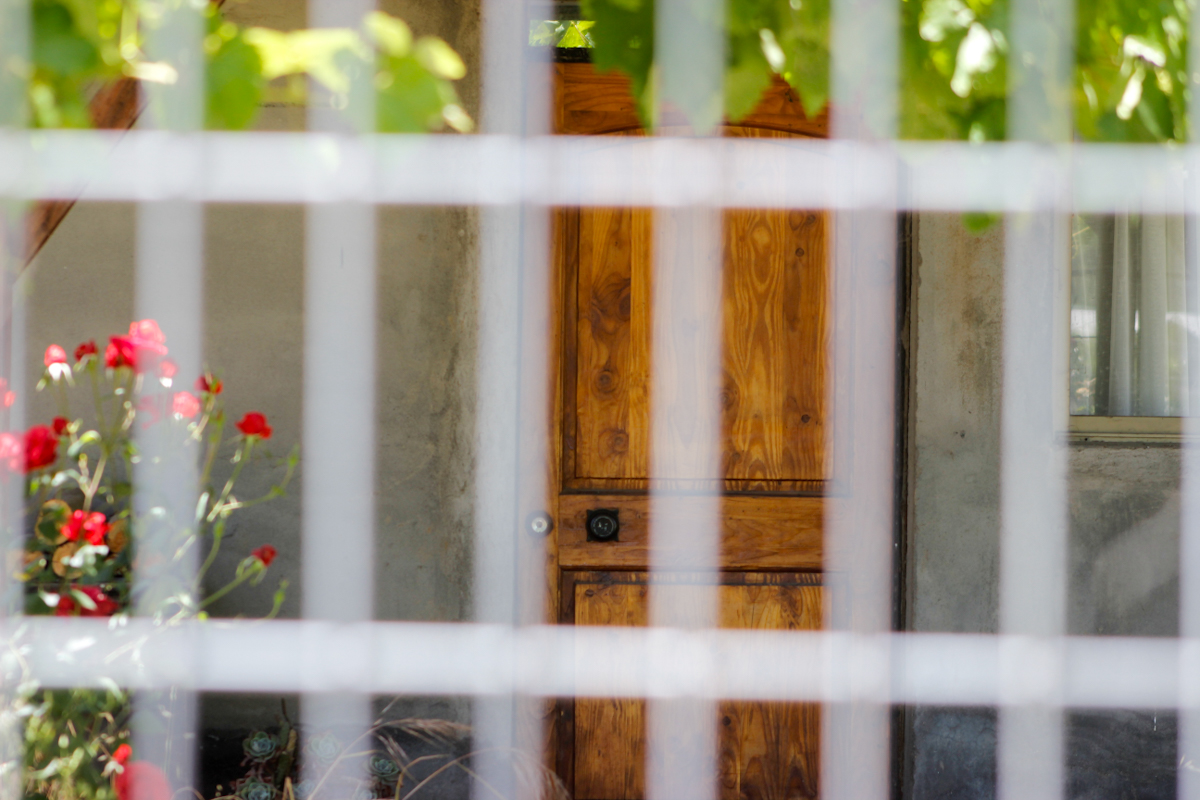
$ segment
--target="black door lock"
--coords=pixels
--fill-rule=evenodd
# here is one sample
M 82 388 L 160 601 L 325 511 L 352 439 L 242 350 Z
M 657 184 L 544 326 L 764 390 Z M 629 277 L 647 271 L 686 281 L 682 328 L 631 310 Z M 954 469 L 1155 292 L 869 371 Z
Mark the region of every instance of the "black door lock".
M 587 509 L 587 540 L 598 542 L 617 542 L 620 528 L 619 515 L 619 509 Z

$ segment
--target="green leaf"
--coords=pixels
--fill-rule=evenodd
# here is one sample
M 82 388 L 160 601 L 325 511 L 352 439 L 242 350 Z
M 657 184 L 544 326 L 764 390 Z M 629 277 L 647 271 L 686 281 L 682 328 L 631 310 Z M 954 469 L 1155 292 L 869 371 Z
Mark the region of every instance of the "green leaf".
M 61 75 L 84 73 L 99 65 L 99 56 L 96 46 L 79 32 L 70 9 L 56 0 L 36 0 L 32 10 L 33 36 L 33 61 L 36 66 Z
M 401 57 L 408 55 L 411 49 L 413 39 L 411 31 L 406 23 L 381 11 L 372 11 L 364 18 L 364 26 L 370 37 L 380 49 L 392 56 Z
M 101 435 L 96 430 L 89 430 L 80 435 L 78 439 L 72 443 L 68 450 L 68 457 L 72 458 L 76 458 L 86 445 L 97 443 L 101 441 Z
M 414 49 L 414 54 L 418 62 L 434 76 L 448 80 L 457 80 L 463 78 L 466 73 L 465 64 L 456 52 L 443 40 L 437 37 L 425 36 L 418 40 Z
M 238 34 L 227 40 L 221 38 L 217 51 L 210 55 L 207 70 L 206 99 L 206 124 L 208 128 L 240 130 L 250 126 L 258 113 L 265 83 L 263 76 L 263 64 L 258 49 L 250 45 L 242 34 Z

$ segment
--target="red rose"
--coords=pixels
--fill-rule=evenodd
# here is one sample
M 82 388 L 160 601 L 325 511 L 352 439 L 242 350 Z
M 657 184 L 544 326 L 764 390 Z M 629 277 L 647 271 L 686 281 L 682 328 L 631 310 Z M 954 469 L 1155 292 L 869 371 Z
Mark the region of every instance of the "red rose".
M 76 510 L 61 527 L 60 531 L 64 537 L 70 541 L 77 541 L 82 533 L 90 545 L 98 546 L 104 543 L 104 538 L 110 527 L 104 514 L 99 512 L 88 513 L 81 510 Z
M 76 349 L 74 354 L 77 362 L 81 361 L 88 356 L 95 356 L 97 353 L 97 347 L 94 340 L 90 340 L 87 342 L 81 343 Z
M 30 472 L 53 464 L 57 458 L 58 436 L 51 427 L 43 425 L 34 425 L 25 435 L 24 445 L 25 463 L 25 471 Z
M 164 357 L 168 351 L 164 344 L 165 337 L 154 320 L 148 319 L 131 323 L 128 336 L 112 336 L 106 349 L 105 358 L 106 366 L 110 368 L 127 367 L 140 371 L 147 366 L 141 356 L 148 354 Z
M 271 437 L 272 430 L 271 426 L 267 424 L 267 420 L 265 416 L 258 412 L 247 412 L 240 422 L 236 423 L 236 427 L 246 436 L 256 436 L 263 439 L 267 439 Z
M 52 424 L 52 428 L 56 435 L 61 437 L 65 433 L 70 423 L 70 421 L 66 418 L 58 416 L 53 418 Z
M 55 609 L 55 616 L 75 616 L 78 610 L 78 616 L 87 617 L 107 617 L 119 610 L 119 605 L 105 594 L 98 586 L 76 586 L 72 588 L 88 597 L 94 605 L 94 609 L 85 608 L 66 593 L 60 596 L 58 604 Z
M 195 417 L 199 413 L 201 406 L 199 399 L 189 392 L 183 391 L 176 393 L 173 398 L 173 412 L 176 416 L 188 419 Z
M 150 762 L 138 761 L 125 765 L 123 771 L 113 776 L 113 786 L 118 800 L 171 800 L 173 794 L 168 780 L 160 768 Z
M 201 392 L 217 395 L 221 393 L 223 389 L 222 382 L 211 375 L 206 373 L 197 380 L 196 385 L 197 390 Z
M 277 555 L 277 549 L 268 544 L 260 547 L 252 551 L 252 556 L 256 558 L 262 563 L 264 568 L 269 567 Z
M 130 745 L 126 743 L 119 746 L 112 755 L 112 760 L 117 762 L 118 764 L 125 765 L 131 756 L 132 752 Z
M 135 367 L 136 359 L 136 349 L 130 340 L 126 337 L 115 337 L 110 337 L 110 341 L 105 350 L 105 367 L 112 369 L 123 367 Z
M 44 356 L 44 363 L 47 368 L 54 364 L 65 364 L 67 360 L 65 350 L 60 346 L 52 343 L 46 350 Z

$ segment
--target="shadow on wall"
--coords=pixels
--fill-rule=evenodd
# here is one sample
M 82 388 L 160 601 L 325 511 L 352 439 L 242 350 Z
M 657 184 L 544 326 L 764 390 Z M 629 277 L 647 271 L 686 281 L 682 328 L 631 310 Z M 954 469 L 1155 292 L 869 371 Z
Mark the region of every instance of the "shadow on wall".
M 1149 446 L 1107 446 L 1079 446 L 1071 452 L 1070 633 L 1080 635 L 1176 636 L 1178 628 L 1178 580 L 1180 491 L 1180 452 L 1177 447 Z
M 1175 799 L 1177 759 L 1175 715 L 1171 712 L 1073 711 L 1066 719 L 1066 798 L 1073 800 L 1171 800 Z M 912 797 L 922 800 L 991 800 L 996 797 L 996 713 L 993 709 L 921 708 L 913 710 L 913 728 L 917 745 L 913 755 Z

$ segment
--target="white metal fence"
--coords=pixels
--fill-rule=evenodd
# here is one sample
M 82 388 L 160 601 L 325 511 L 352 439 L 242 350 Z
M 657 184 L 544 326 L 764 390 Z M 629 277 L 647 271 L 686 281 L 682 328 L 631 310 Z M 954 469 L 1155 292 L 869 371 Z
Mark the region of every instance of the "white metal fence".
M 1070 66 L 1070 7 L 1065 3 L 1014 2 L 1013 54 L 1030 53 L 1042 79 L 1023 82 L 1010 101 L 1010 128 L 1018 142 L 982 145 L 895 141 L 897 8 L 881 0 L 834 1 L 833 134 L 830 141 L 549 137 L 546 87 L 530 85 L 523 55 L 528 16 L 517 0 L 489 0 L 485 6 L 483 134 L 468 136 L 356 136 L 314 111 L 308 133 L 199 133 L 199 93 L 162 120 L 131 133 L 0 131 L 0 197 L 13 202 L 55 197 L 139 201 L 138 309 L 170 322 L 185 375 L 200 365 L 201 202 L 309 203 L 305 357 L 303 621 L 193 623 L 163 634 L 140 617 L 121 622 L 14 617 L 6 621 L 8 676 L 25 674 L 48 686 L 102 686 L 101 677 L 142 690 L 304 692 L 306 722 L 367 725 L 370 694 L 458 694 L 476 696 L 478 736 L 491 744 L 523 745 L 512 723 L 524 697 L 634 696 L 651 698 L 651 799 L 711 798 L 716 791 L 702 752 L 667 752 L 671 720 L 703 720 L 715 737 L 715 715 L 703 711 L 721 697 L 825 702 L 822 772 L 823 796 L 860 800 L 888 795 L 887 706 L 894 704 L 999 705 L 999 790 L 1004 799 L 1061 796 L 1063 707 L 1180 708 L 1185 749 L 1200 738 L 1200 558 L 1197 487 L 1186 485 L 1181 564 L 1181 636 L 1177 639 L 1085 638 L 1064 636 L 1066 516 L 1061 432 L 1065 429 L 1062 219 L 1071 211 L 1117 211 L 1135 199 L 1148 211 L 1190 213 L 1200 201 L 1200 148 L 1070 144 L 1068 115 L 1035 87 L 1070 86 Z M 656 280 L 672 281 L 697 300 L 690 308 L 658 309 L 663 319 L 710 318 L 720 279 L 690 256 L 720 207 L 835 208 L 835 344 L 854 390 L 837 413 L 835 452 L 853 455 L 852 513 L 826 522 L 827 569 L 844 577 L 852 612 L 816 633 L 715 630 L 713 602 L 699 615 L 652 601 L 653 628 L 591 629 L 543 625 L 540 591 L 524 598 L 519 584 L 541 587 L 541 559 L 528 557 L 518 533 L 527 514 L 544 506 L 546 377 L 521 373 L 521 363 L 546 363 L 536 315 L 548 306 L 547 206 L 651 205 L 674 216 L 656 244 Z M 890 633 L 892 591 L 896 213 L 905 210 L 997 211 L 1007 213 L 1001 605 L 1002 633 L 994 636 Z M 429 624 L 372 621 L 370 573 L 373 543 L 374 203 L 481 206 L 482 213 L 475 623 Z M 663 81 L 720 81 L 721 42 L 660 48 Z M 656 383 L 654 396 L 702 405 L 718 403 L 710 346 L 697 342 L 690 386 Z M 313 0 L 313 24 L 352 24 L 368 6 Z M 717 502 L 699 545 L 692 529 L 688 546 L 708 554 L 700 568 L 717 570 Z M 661 29 L 696 11 L 697 0 L 658 0 Z M 657 453 L 713 466 L 717 430 L 688 453 Z M 202 30 L 182 27 L 162 47 L 197 47 Z M 19 327 L 8 334 L 15 376 L 24 358 Z M 501 755 L 481 768 L 493 785 L 504 786 Z M 10 26 L 0 42 L 11 53 L 28 47 Z M 665 426 L 673 409 L 659 404 L 652 419 Z M 1182 796 L 1200 796 L 1184 771 Z M 680 532 L 654 530 L 659 546 Z M 158 478 L 191 486 L 187 473 Z

